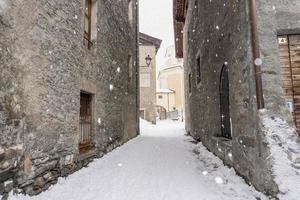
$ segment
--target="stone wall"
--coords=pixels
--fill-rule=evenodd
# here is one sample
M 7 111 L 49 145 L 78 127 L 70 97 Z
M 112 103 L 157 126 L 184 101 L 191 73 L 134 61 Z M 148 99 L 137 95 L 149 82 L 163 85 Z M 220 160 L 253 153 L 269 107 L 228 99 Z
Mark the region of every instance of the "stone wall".
M 287 1 L 287 0 L 282 1 L 278 0 L 272 1 L 268 1 L 258 0 L 257 3 L 258 27 L 260 43 L 261 55 L 263 62 L 262 70 L 263 72 L 263 82 L 264 96 L 266 100 L 266 106 L 268 111 L 271 111 L 273 115 L 285 115 L 289 118 L 289 121 L 292 121 L 289 114 L 287 114 L 287 110 L 284 102 L 283 95 L 283 91 L 280 89 L 282 84 L 280 80 L 281 76 L 280 72 L 281 68 L 279 58 L 279 52 L 277 36 L 284 34 L 284 35 L 291 34 L 300 34 L 300 23 L 299 25 L 300 17 L 300 2 L 296 0 Z
M 10 46 L 14 39 L 11 36 L 15 25 L 8 17 L 4 17 L 5 11 L 11 6 L 11 2 L 5 1 L 0 4 L 0 194 L 7 192 L 13 188 L 13 181 L 17 172 L 18 168 L 17 166 L 21 163 L 22 151 L 23 147 L 25 122 L 24 113 L 23 90 L 24 86 L 22 78 L 23 70 L 24 70 L 21 65 L 21 61 L 15 58 L 13 54 L 14 49 Z
M 202 1 L 190 0 L 188 13 L 184 31 L 184 53 L 186 112 L 186 129 L 195 139 L 200 140 L 214 153 L 223 159 L 225 163 L 234 167 L 238 173 L 259 190 L 274 196 L 279 191 L 271 171 L 273 162 L 269 158 L 269 149 L 265 140 L 256 103 L 256 94 L 252 51 L 251 44 L 251 32 L 249 18 L 249 9 L 248 0 L 224 2 L 206 0 Z M 258 6 L 259 29 L 263 62 L 263 81 L 267 112 L 272 115 L 278 115 L 287 120 L 291 121 L 284 102 L 280 79 L 277 38 L 276 31 L 283 29 L 288 29 L 296 25 L 299 20 L 294 14 L 299 12 L 299 5 L 297 1 L 283 3 L 282 1 L 258 1 Z M 229 72 L 230 107 L 232 136 L 232 140 L 221 137 L 220 95 L 219 93 L 220 75 L 223 64 L 228 64 Z M 201 84 L 197 83 L 196 59 L 200 54 L 201 66 Z M 192 77 L 191 94 L 189 90 L 189 73 Z M 287 16 L 282 18 L 283 14 Z
M 94 2 L 97 7 L 97 18 L 96 31 L 92 47 L 89 51 L 83 44 L 83 34 L 84 8 L 83 1 L 37 0 L 26 2 L 15 0 L 4 1 L 0 11 L 0 28 L 1 32 L 0 43 L 1 58 L 0 89 L 0 146 L 0 168 L 0 193 L 4 182 L 9 180 L 16 187 L 31 195 L 39 193 L 54 183 L 59 176 L 65 176 L 87 165 L 91 158 L 100 156 L 136 136 L 138 128 L 137 121 L 137 106 L 138 102 L 137 93 L 138 52 L 137 45 L 137 10 L 135 0 L 133 4 L 133 26 L 128 22 L 128 1 L 118 1 L 98 0 Z M 94 146 L 93 150 L 81 156 L 78 149 L 79 131 L 80 91 L 91 93 L 93 97 L 92 115 L 93 119 L 92 138 Z M 132 62 L 128 62 L 131 55 Z M 128 77 L 132 72 L 132 79 Z
M 152 124 L 156 124 L 156 70 L 156 51 L 155 46 L 150 46 L 140 45 L 140 71 L 139 69 L 140 77 L 140 107 L 141 109 L 145 109 L 145 120 L 154 123 Z M 152 59 L 150 66 L 148 67 L 146 63 L 145 59 L 149 54 Z M 150 80 L 144 80 L 142 79 L 149 76 Z M 149 85 L 145 84 L 143 84 L 147 82 L 149 83 Z

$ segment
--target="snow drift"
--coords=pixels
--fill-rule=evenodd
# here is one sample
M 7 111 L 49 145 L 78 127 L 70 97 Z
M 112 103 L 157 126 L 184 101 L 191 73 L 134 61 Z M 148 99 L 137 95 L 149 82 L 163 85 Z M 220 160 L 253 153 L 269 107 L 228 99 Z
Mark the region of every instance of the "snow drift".
M 299 140 L 295 133 L 295 130 L 284 120 L 280 118 L 276 117 L 263 116 L 262 120 L 264 129 L 269 146 L 273 163 L 273 174 L 275 178 L 275 182 L 277 183 L 279 188 L 279 192 L 278 197 L 282 200 L 300 200 L 300 145 Z

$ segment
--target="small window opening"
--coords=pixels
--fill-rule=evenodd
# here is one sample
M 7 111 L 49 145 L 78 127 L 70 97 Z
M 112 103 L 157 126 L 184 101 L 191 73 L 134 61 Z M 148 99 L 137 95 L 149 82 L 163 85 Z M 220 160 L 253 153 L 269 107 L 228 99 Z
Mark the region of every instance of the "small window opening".
M 198 0 L 195 0 L 194 3 L 195 8 L 199 7 L 198 6 Z
M 91 49 L 94 44 L 95 46 L 95 42 L 97 37 L 97 32 L 101 30 L 97 28 L 97 13 L 98 7 L 97 5 L 98 1 L 96 0 L 85 0 L 84 11 L 84 32 L 83 36 L 84 40 L 83 41 L 85 46 L 89 49 Z
M 189 7 L 189 1 L 186 1 L 185 4 L 185 10 L 184 17 L 186 17 Z
M 190 72 L 188 82 L 189 95 L 190 94 L 192 93 L 192 76 Z
M 159 99 L 163 99 L 163 96 L 161 95 L 158 96 Z
M 197 75 L 197 83 L 198 85 L 201 81 L 201 64 L 200 55 L 199 55 L 196 60 Z
M 84 20 L 84 44 L 89 50 L 93 45 L 92 39 L 93 25 L 93 18 L 95 17 L 93 12 L 95 9 L 93 4 L 93 0 L 85 0 Z
M 133 0 L 128 0 L 128 21 L 131 27 L 133 27 L 133 17 L 134 19 L 133 14 L 133 2 L 132 4 Z
M 145 119 L 146 117 L 146 110 L 144 109 L 140 109 L 140 117 L 141 119 Z
M 133 66 L 132 57 L 130 54 L 128 57 L 128 90 L 129 92 L 132 85 L 133 75 Z

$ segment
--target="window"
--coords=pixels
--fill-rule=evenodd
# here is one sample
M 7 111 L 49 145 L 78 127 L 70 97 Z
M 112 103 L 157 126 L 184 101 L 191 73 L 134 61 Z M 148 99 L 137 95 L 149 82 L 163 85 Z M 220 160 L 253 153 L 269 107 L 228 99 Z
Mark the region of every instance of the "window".
M 128 91 L 130 91 L 130 88 L 132 84 L 133 74 L 133 66 L 132 57 L 130 54 L 128 57 Z
M 84 0 L 84 15 L 83 30 L 83 42 L 84 46 L 88 49 L 90 49 L 95 45 L 97 36 L 97 32 L 101 30 L 99 29 L 97 29 L 97 9 L 98 0 Z
M 189 94 L 193 93 L 192 92 L 192 77 L 191 73 L 189 73 L 189 77 L 188 82 L 189 80 L 188 85 L 188 86 Z
M 185 1 L 185 11 L 184 16 L 186 17 L 189 7 L 189 1 Z
M 158 96 L 159 99 L 163 99 L 163 96 L 161 95 Z
M 194 7 L 197 8 L 198 6 L 198 0 L 195 0 L 194 3 Z
M 142 108 L 140 110 L 140 117 L 141 119 L 145 119 L 146 117 L 146 110 Z
M 133 2 L 132 4 L 133 0 L 128 0 L 128 20 L 131 27 L 133 27 L 133 20 L 134 16 L 133 15 Z
M 229 94 L 230 96 L 229 85 L 229 84 L 228 65 L 223 65 L 221 72 L 220 79 L 219 87 L 220 99 L 220 113 L 221 125 L 221 129 L 222 137 L 230 139 L 232 138 L 231 127 L 230 107 L 230 101 Z
M 201 55 L 197 56 L 196 63 L 197 77 L 197 83 L 198 85 L 201 81 L 201 61 L 200 56 Z
M 80 95 L 80 120 L 79 124 L 80 130 L 79 147 L 79 151 L 81 154 L 84 153 L 88 152 L 91 149 L 92 145 L 92 101 L 93 97 L 92 94 L 87 93 L 85 92 L 81 92 Z
M 92 12 L 93 8 L 93 4 L 92 0 L 85 0 L 85 4 L 84 19 L 84 44 L 89 50 L 93 44 L 92 41 L 92 17 L 93 13 Z
M 129 69 L 128 74 L 129 72 L 128 76 L 129 78 L 128 77 L 129 81 L 130 82 L 133 76 L 133 68 L 132 57 L 130 54 L 128 57 L 128 71 Z

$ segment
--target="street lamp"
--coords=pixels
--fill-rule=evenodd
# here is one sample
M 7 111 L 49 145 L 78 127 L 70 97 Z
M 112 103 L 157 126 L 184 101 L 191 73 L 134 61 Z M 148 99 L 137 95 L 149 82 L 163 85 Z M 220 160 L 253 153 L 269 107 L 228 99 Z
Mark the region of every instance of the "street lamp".
M 147 66 L 149 67 L 151 63 L 152 59 L 149 54 L 145 59 L 146 61 Z

